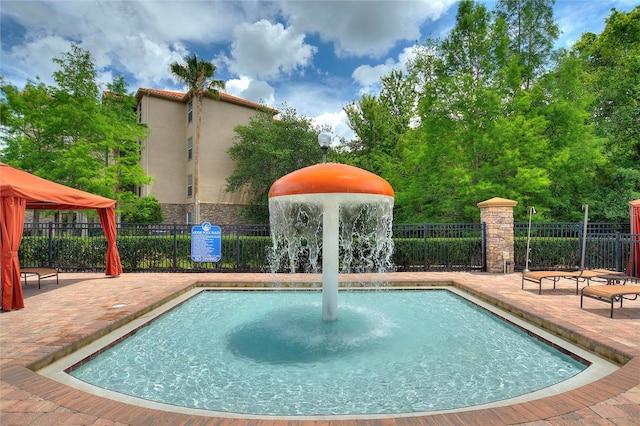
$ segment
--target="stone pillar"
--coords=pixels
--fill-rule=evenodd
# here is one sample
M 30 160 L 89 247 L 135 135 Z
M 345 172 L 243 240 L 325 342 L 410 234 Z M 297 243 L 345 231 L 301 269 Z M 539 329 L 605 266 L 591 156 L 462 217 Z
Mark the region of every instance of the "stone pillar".
M 496 197 L 477 204 L 481 212 L 481 222 L 485 223 L 486 235 L 486 250 L 487 272 L 494 273 L 512 273 L 514 270 L 514 229 L 513 208 L 517 205 L 516 201 Z

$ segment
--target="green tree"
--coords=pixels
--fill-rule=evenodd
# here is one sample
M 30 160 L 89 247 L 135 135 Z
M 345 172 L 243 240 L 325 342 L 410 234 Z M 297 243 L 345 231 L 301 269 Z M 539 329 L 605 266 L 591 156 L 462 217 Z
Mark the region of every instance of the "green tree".
M 498 180 L 491 178 L 503 165 L 506 147 L 503 140 L 492 137 L 498 119 L 502 113 L 506 89 L 500 84 L 501 66 L 504 57 L 505 33 L 503 28 L 493 24 L 490 13 L 485 6 L 464 0 L 459 6 L 454 27 L 444 40 L 433 40 L 419 53 L 409 68 L 421 84 L 418 110 L 420 126 L 404 140 L 405 163 L 416 168 L 405 171 L 406 181 L 397 190 L 399 202 L 398 216 L 413 220 L 469 220 L 478 214 L 473 208 L 477 202 L 494 196 L 503 189 Z
M 540 217 L 549 220 L 579 220 L 582 204 L 594 202 L 598 170 L 606 165 L 602 156 L 603 140 L 591 123 L 593 94 L 586 84 L 590 78 L 580 57 L 569 52 L 550 52 L 558 30 L 553 23 L 551 1 L 501 1 L 497 13 L 490 14 L 484 6 L 470 1 L 462 1 L 459 6 L 454 27 L 445 39 L 429 39 L 417 52 L 408 69 L 418 84 L 419 99 L 418 106 L 419 125 L 404 134 L 396 151 L 403 157 L 396 168 L 396 219 L 410 221 L 462 221 L 477 220 L 477 202 L 496 196 L 519 200 L 516 217 L 524 219 L 526 206 L 536 205 Z
M 6 83 L 3 78 L 0 82 L 0 91 L 2 95 L 0 105 L 0 122 L 3 128 L 2 137 L 2 148 L 0 155 L 2 161 L 39 176 L 50 176 L 55 166 L 57 152 L 60 147 L 56 145 L 56 139 L 50 136 L 51 129 L 49 124 L 52 113 L 52 97 L 48 87 L 42 82 L 27 81 L 24 89 L 20 90 L 16 87 Z
M 627 13 L 613 10 L 606 20 L 606 26 L 601 34 L 586 33 L 575 46 L 575 50 L 586 63 L 588 76 L 585 80 L 590 84 L 589 91 L 595 94 L 590 109 L 593 122 L 598 136 L 605 138 L 604 153 L 606 162 L 598 167 L 593 211 L 596 218 L 600 220 L 628 221 L 628 201 L 640 198 L 640 77 L 640 6 Z
M 368 95 L 363 95 L 359 102 L 344 107 L 349 126 L 356 134 L 356 138 L 344 144 L 350 154 L 350 163 L 379 175 L 390 173 L 395 169 L 398 158 L 396 154 L 397 143 L 402 135 L 409 129 L 411 121 L 415 116 L 415 105 L 416 99 L 415 84 L 412 78 L 404 75 L 402 71 L 394 70 L 382 78 L 381 92 L 378 96 Z
M 246 191 L 250 196 L 249 204 L 243 211 L 243 215 L 246 219 L 256 223 L 265 223 L 269 220 L 268 203 L 268 192 L 272 184 L 279 178 L 298 169 L 321 162 L 322 156 L 317 140 L 320 129 L 312 125 L 310 119 L 297 114 L 296 110 L 285 105 L 275 120 L 271 110 L 258 111 L 250 120 L 248 124 L 236 126 L 234 142 L 228 151 L 229 157 L 237 163 L 233 174 L 227 178 L 227 192 Z
M 543 208 L 548 210 L 548 217 L 557 220 L 579 220 L 582 216 L 581 205 L 591 203 L 597 169 L 603 160 L 602 153 L 603 139 L 596 136 L 594 127 L 590 120 L 589 106 L 593 98 L 585 83 L 584 66 L 576 55 L 561 50 L 554 68 L 540 79 L 531 91 L 532 101 L 528 114 L 545 119 L 545 128 L 541 134 L 547 141 L 539 162 L 547 171 L 550 181 L 548 193 L 540 201 Z
M 107 181 L 104 173 L 105 157 L 108 148 L 104 140 L 104 118 L 100 113 L 99 92 L 96 80 L 97 71 L 90 53 L 76 45 L 72 45 L 71 50 L 52 60 L 61 68 L 53 73 L 53 77 L 57 85 L 51 88 L 52 100 L 52 113 L 56 119 L 49 121 L 48 128 L 52 130 L 50 134 L 58 148 L 55 169 L 53 169 L 51 179 L 89 192 L 110 196 L 114 196 L 111 182 Z
M 155 224 L 163 222 L 163 218 L 162 209 L 157 199 L 152 196 L 148 196 L 140 198 L 136 197 L 133 193 L 128 192 L 123 195 L 120 204 L 120 209 L 122 220 L 127 223 Z
M 51 176 L 56 166 L 57 152 L 59 148 L 55 144 L 56 140 L 49 135 L 50 130 L 47 125 L 51 118 L 52 99 L 47 86 L 41 82 L 28 80 L 22 91 L 0 79 L 0 90 L 2 94 L 0 102 L 0 122 L 2 126 L 2 142 L 0 152 L 0 159 L 4 162 L 39 176 Z M 40 219 L 40 210 L 35 210 L 33 220 L 37 223 Z
M 553 51 L 553 46 L 559 35 L 559 29 L 553 18 L 553 6 L 556 0 L 499 0 L 496 5 L 496 14 L 505 21 L 510 40 L 509 47 L 513 57 L 512 65 L 516 67 L 520 76 L 518 83 L 520 87 L 526 90 L 530 89 L 534 81 L 545 73 L 545 69 Z
M 188 90 L 195 98 L 197 103 L 196 108 L 196 125 L 194 137 L 194 158 L 193 191 L 194 205 L 198 204 L 199 176 L 199 151 L 203 100 L 205 96 L 209 96 L 215 99 L 219 96 L 218 90 L 224 89 L 225 85 L 223 81 L 214 79 L 214 75 L 217 67 L 210 62 L 202 59 L 198 59 L 196 53 L 192 55 L 184 58 L 184 63 L 173 62 L 170 66 L 171 73 L 180 81 L 187 85 Z M 195 208 L 194 223 L 199 223 L 198 213 L 199 209 Z
M 118 123 L 119 126 L 105 127 L 112 130 L 105 134 L 105 141 L 108 145 L 105 176 L 113 183 L 114 192 L 119 201 L 119 193 L 134 192 L 135 188 L 149 183 L 152 179 L 147 176 L 140 163 L 143 148 L 139 141 L 148 137 L 149 131 L 147 127 L 138 123 L 138 119 L 135 109 L 137 101 L 134 95 L 127 92 L 128 85 L 123 76 L 117 76 L 112 82 L 107 84 L 107 91 L 103 92 L 102 103 L 102 111 L 108 123 Z
M 101 99 L 95 79 L 96 72 L 90 53 L 74 45 L 70 51 L 52 60 L 61 67 L 54 74 L 55 86 L 48 87 L 42 83 L 28 81 L 23 91 L 2 81 L 0 105 L 2 109 L 3 141 L 0 157 L 3 161 L 47 179 L 76 188 L 115 199 L 124 190 L 132 190 L 131 186 L 148 182 L 138 165 L 139 154 L 138 140 L 147 137 L 148 130 L 137 123 L 132 107 L 132 98 L 127 95 L 123 78 L 118 78 L 109 87 L 115 90 L 112 96 Z
M 383 174 L 387 160 L 393 149 L 392 131 L 389 126 L 391 117 L 388 109 L 376 96 L 364 94 L 357 104 L 353 103 L 344 107 L 350 128 L 355 132 L 356 138 L 346 143 L 347 150 L 350 154 L 350 163 L 356 166 L 370 171 L 376 174 Z

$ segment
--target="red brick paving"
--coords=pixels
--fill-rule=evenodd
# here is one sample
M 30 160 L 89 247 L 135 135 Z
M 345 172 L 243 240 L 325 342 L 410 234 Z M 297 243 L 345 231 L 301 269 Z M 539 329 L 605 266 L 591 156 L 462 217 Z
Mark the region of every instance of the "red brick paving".
M 272 282 L 320 281 L 319 276 L 305 275 L 236 274 L 125 274 L 117 278 L 108 278 L 101 274 L 77 274 L 65 273 L 60 275 L 60 284 L 44 279 L 40 291 L 33 282 L 24 287 L 26 309 L 0 313 L 0 425 L 87 425 L 100 426 L 151 425 L 316 426 L 485 425 L 517 424 L 530 426 L 589 425 L 640 425 L 640 301 L 630 301 L 621 309 L 615 307 L 614 318 L 610 320 L 608 304 L 585 298 L 584 310 L 579 308 L 580 300 L 572 289 L 572 282 L 560 283 L 557 290 L 545 285 L 540 296 L 535 285 L 521 287 L 520 274 L 502 275 L 459 273 L 399 273 L 376 275 L 340 276 L 343 281 L 431 282 L 452 283 L 483 299 L 499 305 L 574 342 L 597 350 L 604 356 L 619 360 L 630 359 L 622 368 L 605 378 L 560 395 L 504 407 L 416 417 L 373 419 L 297 420 L 220 418 L 171 413 L 129 405 L 79 391 L 39 375 L 29 368 L 41 367 L 50 362 L 53 354 L 76 349 L 79 341 L 88 342 L 195 286 L 197 282 L 268 285 Z M 127 304 L 121 308 L 113 308 L 118 304 Z

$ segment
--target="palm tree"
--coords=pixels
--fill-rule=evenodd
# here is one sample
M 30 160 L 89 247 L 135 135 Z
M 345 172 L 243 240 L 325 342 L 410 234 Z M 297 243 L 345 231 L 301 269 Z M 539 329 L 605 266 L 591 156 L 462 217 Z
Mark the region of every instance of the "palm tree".
M 180 81 L 185 83 L 191 96 L 195 97 L 197 101 L 196 110 L 196 125 L 193 148 L 194 152 L 193 194 L 194 200 L 194 223 L 199 223 L 198 188 L 199 166 L 199 155 L 200 135 L 202 116 L 202 106 L 205 95 L 218 100 L 219 94 L 218 89 L 224 89 L 226 84 L 221 80 L 216 80 L 213 78 L 217 67 L 210 62 L 202 59 L 198 59 L 195 52 L 193 55 L 184 57 L 184 63 L 173 62 L 170 66 L 171 73 Z

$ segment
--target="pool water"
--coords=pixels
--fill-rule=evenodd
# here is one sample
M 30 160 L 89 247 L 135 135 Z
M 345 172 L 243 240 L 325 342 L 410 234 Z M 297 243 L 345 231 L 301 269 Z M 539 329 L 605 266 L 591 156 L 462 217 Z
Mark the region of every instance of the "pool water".
M 290 416 L 411 413 L 451 409 L 489 403 L 529 393 L 568 379 L 586 368 L 583 364 L 447 290 L 341 291 L 339 295 L 338 321 L 322 322 L 321 294 L 317 291 L 204 291 L 142 328 L 126 339 L 101 353 L 69 373 L 80 380 L 121 393 L 154 401 L 193 408 L 246 414 Z

